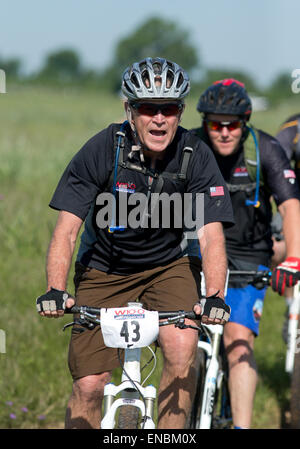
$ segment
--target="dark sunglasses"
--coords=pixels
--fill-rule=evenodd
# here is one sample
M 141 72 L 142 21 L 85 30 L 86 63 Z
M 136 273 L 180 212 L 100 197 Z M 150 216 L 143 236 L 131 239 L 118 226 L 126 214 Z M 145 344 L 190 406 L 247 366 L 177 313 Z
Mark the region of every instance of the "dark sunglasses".
M 173 116 L 178 114 L 182 111 L 183 107 L 183 103 L 167 103 L 163 104 L 147 103 L 130 103 L 130 106 L 137 110 L 139 114 L 149 116 L 154 116 L 158 114 L 159 112 L 163 115 L 167 117 L 168 116 Z
M 229 131 L 233 131 L 242 127 L 243 125 L 243 120 L 225 121 L 205 120 L 205 122 L 210 130 L 220 132 L 225 126 Z

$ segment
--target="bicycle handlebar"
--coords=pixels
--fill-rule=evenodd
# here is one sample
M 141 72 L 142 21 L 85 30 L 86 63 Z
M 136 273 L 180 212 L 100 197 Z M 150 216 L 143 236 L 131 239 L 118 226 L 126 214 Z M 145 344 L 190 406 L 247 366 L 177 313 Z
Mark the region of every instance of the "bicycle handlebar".
M 70 308 L 66 308 L 64 312 L 66 313 L 64 314 L 70 314 L 83 313 L 84 311 L 91 314 L 100 315 L 100 308 L 97 308 L 85 306 L 79 306 L 75 305 Z
M 231 280 L 231 277 L 238 276 L 244 278 L 247 283 L 250 284 L 259 289 L 261 289 L 266 286 L 269 286 L 272 273 L 270 270 L 257 271 L 251 270 L 247 271 L 237 270 L 229 270 L 229 280 Z
M 272 272 L 268 270 L 262 271 L 255 271 L 229 270 L 229 278 L 239 276 L 248 279 L 247 283 L 252 285 L 259 289 L 269 286 Z M 180 310 L 176 311 L 162 311 L 158 312 L 158 316 L 159 320 L 166 320 L 164 321 L 160 321 L 159 325 L 161 326 L 170 324 L 174 324 L 178 326 L 184 326 L 184 320 L 187 318 L 193 320 L 201 320 L 201 315 L 197 315 L 192 311 L 187 311 Z M 65 308 L 65 314 L 80 314 L 86 322 L 96 325 L 101 325 L 100 314 L 101 308 L 74 305 L 72 308 Z
M 244 277 L 249 279 L 248 283 L 255 286 L 259 285 L 260 288 L 262 288 L 269 285 L 272 272 L 268 270 L 262 271 L 255 271 L 251 270 L 247 271 L 237 270 L 229 270 L 229 278 L 236 276 Z M 170 311 L 158 312 L 159 320 L 164 319 L 174 321 L 179 321 L 180 317 L 182 319 L 188 318 L 194 320 L 201 320 L 201 316 L 196 314 L 192 311 L 183 311 L 180 310 L 176 311 Z M 96 318 L 95 316 L 99 315 L 99 325 L 100 323 L 100 314 L 101 308 L 97 308 L 86 306 L 79 306 L 75 305 L 71 308 L 67 308 L 65 311 L 65 314 L 82 314 L 86 316 L 91 315 L 91 318 Z
M 173 319 L 181 317 L 186 318 L 200 320 L 201 316 L 200 315 L 196 315 L 194 311 L 188 311 L 178 310 L 176 311 L 159 311 L 158 313 L 159 319 Z M 83 314 L 100 315 L 101 308 L 97 308 L 86 306 L 79 306 L 75 305 L 71 308 L 66 308 L 65 311 L 66 314 Z
M 164 311 L 158 312 L 158 316 L 159 320 L 165 320 L 159 322 L 159 326 L 162 326 L 174 324 L 179 328 L 192 327 L 200 331 L 201 329 L 201 323 L 200 327 L 188 325 L 185 325 L 185 319 L 188 318 L 194 320 L 201 320 L 201 315 L 197 315 L 192 311 L 187 311 L 180 310 L 176 311 Z M 92 329 L 96 325 L 101 325 L 101 321 L 100 314 L 101 308 L 97 308 L 86 306 L 79 306 L 75 305 L 71 308 L 65 308 L 65 314 L 80 314 L 80 321 L 76 320 L 78 324 L 87 325 Z M 75 321 L 65 326 L 64 325 L 64 329 L 76 323 Z

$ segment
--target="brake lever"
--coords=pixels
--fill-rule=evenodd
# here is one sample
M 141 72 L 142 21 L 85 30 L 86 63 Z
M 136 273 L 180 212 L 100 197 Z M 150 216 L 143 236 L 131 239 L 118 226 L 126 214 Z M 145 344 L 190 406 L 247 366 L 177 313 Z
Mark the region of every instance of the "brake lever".
M 79 325 L 84 327 L 88 329 L 89 330 L 93 330 L 96 326 L 98 324 L 90 322 L 84 319 L 80 319 L 82 318 L 75 320 L 72 322 L 65 325 L 62 330 L 63 332 L 69 327 L 70 327 L 74 325 Z
M 74 321 L 65 325 L 64 326 L 62 329 L 63 333 L 68 327 L 74 326 L 72 325 L 76 324 Z
M 261 275 L 258 274 L 256 278 L 254 277 L 253 281 L 250 284 L 254 286 L 256 288 L 260 290 L 269 285 L 270 277 L 271 273 L 269 272 L 265 272 L 265 275 L 264 273 Z

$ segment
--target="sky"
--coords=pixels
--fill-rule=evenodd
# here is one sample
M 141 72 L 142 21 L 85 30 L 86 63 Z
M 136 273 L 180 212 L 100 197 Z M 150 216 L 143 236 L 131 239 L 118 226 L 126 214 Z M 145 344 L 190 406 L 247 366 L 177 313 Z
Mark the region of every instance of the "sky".
M 180 28 L 190 32 L 190 41 L 197 50 L 203 68 L 211 68 L 240 70 L 248 74 L 262 87 L 266 86 L 282 72 L 290 73 L 295 69 L 300 67 L 299 40 L 300 0 L 294 0 L 142 0 L 104 0 L 0 0 L 0 58 L 20 58 L 26 73 L 37 71 L 42 65 L 47 54 L 62 48 L 72 48 L 78 52 L 84 65 L 90 68 L 103 69 L 111 62 L 114 50 L 118 42 L 136 29 L 149 18 L 154 16 L 176 22 Z

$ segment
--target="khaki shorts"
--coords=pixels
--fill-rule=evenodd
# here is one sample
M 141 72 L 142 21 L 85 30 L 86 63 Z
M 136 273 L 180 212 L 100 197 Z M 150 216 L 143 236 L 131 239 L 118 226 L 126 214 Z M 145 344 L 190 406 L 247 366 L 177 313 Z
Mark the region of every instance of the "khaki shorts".
M 192 310 L 193 306 L 200 296 L 200 282 L 201 260 L 196 257 L 183 257 L 167 265 L 139 273 L 124 276 L 105 273 L 96 269 L 84 267 L 77 262 L 74 280 L 76 295 L 76 304 L 105 308 L 126 306 L 128 302 L 138 300 L 143 303 L 143 307 L 152 310 L 164 311 L 177 310 Z M 80 326 L 74 325 L 69 348 L 69 369 L 74 380 L 89 375 L 97 374 L 111 370 L 119 366 L 118 354 L 117 349 L 105 347 L 99 325 L 93 330 L 85 330 L 81 332 Z

